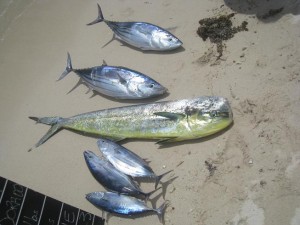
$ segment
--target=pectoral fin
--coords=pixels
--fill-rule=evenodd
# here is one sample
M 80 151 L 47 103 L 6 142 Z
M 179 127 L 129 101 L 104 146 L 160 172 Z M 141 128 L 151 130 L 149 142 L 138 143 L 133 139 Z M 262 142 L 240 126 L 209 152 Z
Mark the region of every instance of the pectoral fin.
M 173 137 L 175 138 L 162 139 L 157 142 L 156 143 L 156 144 L 163 145 L 169 143 L 177 142 L 185 140 L 187 140 L 187 138 L 181 137 Z
M 122 190 L 122 192 L 127 193 L 127 192 L 131 192 L 132 190 L 131 189 L 127 187 L 123 187 Z
M 119 82 L 123 85 L 127 85 L 127 81 L 118 74 L 117 77 L 118 75 Z
M 155 115 L 167 118 L 171 120 L 180 120 L 184 118 L 185 116 L 185 114 L 178 113 L 162 112 L 157 112 L 153 114 L 155 114 Z

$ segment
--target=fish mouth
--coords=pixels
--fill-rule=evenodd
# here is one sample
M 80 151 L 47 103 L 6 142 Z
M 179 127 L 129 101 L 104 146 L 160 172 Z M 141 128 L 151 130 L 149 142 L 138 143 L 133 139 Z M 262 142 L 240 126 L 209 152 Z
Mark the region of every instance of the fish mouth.
M 173 50 L 178 48 L 182 46 L 183 43 L 179 40 L 178 41 L 178 42 L 169 47 L 169 50 Z
M 233 116 L 231 107 L 227 99 L 222 97 L 216 97 L 218 98 L 214 99 L 215 103 L 215 105 L 214 109 L 218 112 L 218 116 L 225 118 L 232 118 Z
M 163 93 L 169 93 L 169 92 L 168 88 L 166 88 L 164 87 Z
M 163 87 L 162 87 L 157 91 L 159 94 L 160 95 L 169 93 L 169 90 L 167 88 Z
M 93 151 L 87 150 L 85 152 L 84 150 L 84 154 L 83 152 L 85 159 L 85 160 L 89 160 L 95 158 L 96 157 L 95 153 L 91 152 Z
M 92 193 L 87 193 L 89 194 L 85 194 L 87 195 L 85 196 L 87 200 L 90 200 L 92 196 Z
M 180 46 L 184 43 L 178 39 L 178 43 L 176 43 Z
M 149 92 L 146 97 L 155 97 L 169 93 L 167 88 L 166 88 L 162 86 L 163 87 L 157 88 L 154 89 L 156 90 L 152 90 L 150 94 Z
M 225 119 L 230 119 L 234 116 L 232 116 L 232 112 L 230 111 L 222 111 L 224 112 L 220 111 L 222 112 L 218 112 L 218 117 Z
M 228 101 L 229 100 L 225 100 L 225 101 L 222 107 L 221 108 L 219 113 L 222 118 L 226 118 L 232 120 L 233 120 L 233 113 Z
M 177 48 L 183 45 L 183 42 L 178 39 L 177 38 L 177 43 L 175 45 Z

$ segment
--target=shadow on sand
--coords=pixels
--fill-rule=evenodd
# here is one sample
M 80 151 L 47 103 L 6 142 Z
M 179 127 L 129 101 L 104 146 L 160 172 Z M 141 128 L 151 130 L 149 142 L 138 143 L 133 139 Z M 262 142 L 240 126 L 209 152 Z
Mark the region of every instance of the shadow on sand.
M 270 22 L 274 22 L 281 18 L 284 14 L 292 14 L 296 15 L 300 14 L 300 0 L 224 0 L 225 4 L 234 11 L 239 13 L 251 15 L 255 15 L 259 20 L 266 23 Z

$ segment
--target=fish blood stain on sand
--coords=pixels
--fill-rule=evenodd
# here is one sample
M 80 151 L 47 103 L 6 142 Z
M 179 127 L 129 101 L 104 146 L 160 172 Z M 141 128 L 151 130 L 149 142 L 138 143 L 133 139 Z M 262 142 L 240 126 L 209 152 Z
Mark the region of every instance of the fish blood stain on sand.
M 65 224 L 72 225 L 104 225 L 104 220 L 101 218 L 72 206 L 59 201 L 32 190 L 28 188 L 1 177 L 0 178 L 0 225 L 61 225 Z
M 234 13 L 227 15 L 222 15 L 218 17 L 206 18 L 199 21 L 200 26 L 197 31 L 197 33 L 205 42 L 208 38 L 213 44 L 214 42 L 217 46 L 218 57 L 217 60 L 221 58 L 223 54 L 223 47 L 224 49 L 223 41 L 229 40 L 229 39 L 233 38 L 235 34 L 241 31 L 248 31 L 247 27 L 248 23 L 244 20 L 241 25 L 234 28 L 232 23 L 231 18 L 234 17 Z

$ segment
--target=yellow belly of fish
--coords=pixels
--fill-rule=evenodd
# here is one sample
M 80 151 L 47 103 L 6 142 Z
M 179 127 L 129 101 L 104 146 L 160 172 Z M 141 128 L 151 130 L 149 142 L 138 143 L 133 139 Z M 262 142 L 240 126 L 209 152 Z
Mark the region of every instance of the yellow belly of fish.
M 198 126 L 193 125 L 192 128 L 185 118 L 181 121 L 163 120 L 151 120 L 132 119 L 117 118 L 111 119 L 106 119 L 88 118 L 90 119 L 80 120 L 69 124 L 64 127 L 87 133 L 109 138 L 118 141 L 127 138 L 150 139 L 156 139 L 174 141 L 180 141 L 199 138 L 207 136 L 215 133 L 223 129 L 228 126 L 232 120 L 224 119 L 215 124 L 202 124 Z

